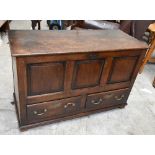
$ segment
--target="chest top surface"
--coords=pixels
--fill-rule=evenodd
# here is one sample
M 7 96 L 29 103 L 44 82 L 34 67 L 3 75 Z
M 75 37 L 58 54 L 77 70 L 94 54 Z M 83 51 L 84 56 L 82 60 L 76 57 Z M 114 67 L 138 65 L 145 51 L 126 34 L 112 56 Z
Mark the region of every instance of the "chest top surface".
M 45 30 L 41 31 L 33 30 L 13 30 L 9 31 L 9 39 L 11 51 L 12 56 L 20 56 L 41 55 L 47 55 L 56 54 L 63 53 L 61 54 L 72 53 L 94 52 L 99 52 L 99 51 L 103 52 L 123 50 L 140 49 L 145 49 L 148 47 L 147 44 L 132 37 L 119 30 L 70 30 L 72 31 L 67 30 L 53 31 Z

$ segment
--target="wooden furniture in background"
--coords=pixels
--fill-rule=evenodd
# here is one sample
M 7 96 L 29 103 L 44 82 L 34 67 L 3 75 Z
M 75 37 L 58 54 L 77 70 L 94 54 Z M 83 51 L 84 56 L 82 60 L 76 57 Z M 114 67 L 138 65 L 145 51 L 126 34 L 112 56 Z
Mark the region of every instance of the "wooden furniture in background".
M 41 30 L 41 20 L 31 20 L 31 25 L 33 30 L 37 29 L 36 28 L 36 26 L 38 26 L 38 30 Z
M 14 85 L 14 95 L 19 123 L 20 129 L 26 129 L 32 127 L 49 123 L 73 118 L 88 115 L 94 113 L 125 106 L 130 92 L 138 72 L 147 49 L 147 44 L 143 43 L 119 30 L 90 30 L 76 31 L 9 31 L 9 38 L 13 63 Z
M 37 26 L 39 31 L 40 29 L 41 31 L 41 21 L 43 20 L 31 20 L 31 26 L 34 31 L 36 28 Z M 63 25 L 62 28 L 63 30 L 67 30 L 65 29 L 70 26 L 75 22 L 72 20 L 62 20 L 63 24 L 61 25 Z M 50 31 L 50 20 L 47 20 L 47 24 L 49 28 Z
M 107 30 L 119 29 L 131 35 L 131 29 L 132 31 L 131 25 L 132 27 L 132 21 L 130 20 L 123 20 L 119 21 L 113 20 L 75 20 L 71 27 L 71 29 L 96 29 L 105 30 L 109 29 Z
M 143 36 L 149 25 L 155 22 L 154 20 L 118 20 L 120 21 L 114 20 L 75 20 L 71 27 L 73 29 L 100 29 L 104 30 L 109 29 L 109 30 L 114 29 L 119 29 L 128 34 L 140 40 L 143 40 Z
M 143 70 L 145 65 L 148 61 L 153 62 L 155 62 L 155 58 L 151 58 L 151 56 L 155 49 L 155 23 L 153 24 L 151 24 L 148 28 L 148 29 L 150 32 L 149 47 L 147 51 L 146 55 L 144 59 L 141 67 L 140 68 L 139 73 L 142 73 Z
M 0 20 L 0 31 L 6 31 L 10 29 L 9 25 L 9 21 L 7 20 Z
M 155 78 L 154 76 L 153 86 L 155 89 Z
M 155 57 L 151 57 L 153 53 L 154 51 L 155 53 L 155 23 L 154 23 L 149 26 L 150 33 L 151 31 L 151 36 L 152 44 L 154 44 L 153 48 L 154 46 L 154 50 L 153 50 L 151 55 L 148 61 L 152 63 L 155 63 Z

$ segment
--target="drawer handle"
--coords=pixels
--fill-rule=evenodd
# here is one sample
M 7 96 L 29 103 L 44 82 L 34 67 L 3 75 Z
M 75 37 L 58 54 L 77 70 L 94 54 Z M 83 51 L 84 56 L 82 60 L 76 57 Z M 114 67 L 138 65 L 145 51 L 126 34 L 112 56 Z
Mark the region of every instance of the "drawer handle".
M 66 103 L 68 104 L 64 105 L 64 108 L 67 108 L 69 106 L 75 106 L 75 103 Z
M 91 102 L 96 105 L 101 104 L 103 100 L 100 98 L 98 102 L 95 102 L 93 99 Z
M 34 114 L 39 116 L 44 115 L 47 111 L 47 109 L 44 109 L 42 113 L 39 113 L 36 111 L 33 112 Z
M 117 100 L 122 100 L 124 97 L 124 95 L 119 96 L 121 97 L 115 96 L 116 101 Z
M 103 97 L 108 99 L 113 97 L 113 94 L 108 94 Z

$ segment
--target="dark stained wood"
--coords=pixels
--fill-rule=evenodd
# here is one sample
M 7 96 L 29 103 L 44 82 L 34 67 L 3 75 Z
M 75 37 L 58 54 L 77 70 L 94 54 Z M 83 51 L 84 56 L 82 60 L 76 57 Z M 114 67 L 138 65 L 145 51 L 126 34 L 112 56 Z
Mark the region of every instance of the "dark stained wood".
M 68 61 L 72 60 L 76 61 L 74 60 L 86 60 L 90 59 L 91 52 L 87 53 L 80 53 L 82 54 L 78 53 L 64 54 L 46 55 L 28 56 L 21 56 L 19 57 L 23 57 L 26 63 L 39 63 L 44 62 L 42 63 L 49 62 L 55 62 L 64 61 L 68 60 Z M 127 56 L 136 56 L 141 55 L 142 52 L 146 52 L 146 50 L 145 49 L 141 50 L 137 50 L 133 49 L 131 50 L 118 51 L 106 52 L 108 51 L 100 52 L 96 52 L 99 58 L 106 58 L 104 57 L 108 58 L 112 56 L 110 55 L 114 55 L 111 57 Z
M 67 61 L 66 66 L 65 78 L 64 85 L 65 92 L 69 93 L 71 89 L 71 85 L 72 81 L 73 73 L 75 61 Z
M 145 49 L 147 48 L 147 44 L 136 39 L 130 36 L 119 30 L 94 30 L 90 31 L 86 30 L 78 31 L 80 30 L 66 31 L 62 30 L 58 31 L 36 31 L 38 30 L 31 31 L 27 30 L 23 31 L 17 30 L 11 30 L 13 31 L 9 31 L 9 39 L 11 47 L 12 55 L 12 56 L 31 55 L 38 55 L 68 53 L 79 53 L 92 52 L 92 51 L 96 52 L 100 51 L 104 52 L 108 51 L 112 51 L 136 49 Z
M 118 57 L 114 58 L 113 63 L 111 70 L 111 74 L 110 72 L 108 83 L 117 83 L 130 81 L 131 78 L 138 59 L 139 58 L 135 56 L 133 57 Z
M 108 78 L 108 76 L 110 72 L 112 66 L 113 58 L 111 57 L 107 57 L 105 61 L 105 62 L 102 74 L 100 82 L 100 86 L 102 86 L 106 85 Z
M 155 89 L 155 77 L 152 84 Z
M 119 104 L 108 107 L 92 110 L 85 109 L 83 110 L 79 113 L 79 110 L 77 113 L 73 113 L 72 115 L 65 116 L 57 118 L 51 119 L 44 121 L 34 123 L 30 123 L 26 125 L 21 125 L 19 124 L 20 131 L 22 131 L 22 132 L 27 130 L 28 129 L 36 127 L 43 125 L 45 125 L 53 123 L 67 120 L 71 120 L 72 119 L 81 117 L 90 115 L 91 114 L 97 113 L 105 111 L 110 110 L 117 108 L 123 108 L 128 104 L 126 103 L 122 103 L 124 104 Z
M 123 89 L 125 90 L 119 90 L 115 91 L 107 92 L 98 93 L 90 95 L 87 96 L 86 107 L 87 108 L 96 109 L 108 107 L 122 103 L 125 103 L 127 99 L 129 94 L 129 90 L 127 89 Z
M 86 115 L 97 112 L 119 107 L 123 107 L 127 104 L 127 100 L 145 54 L 147 46 L 143 43 L 137 40 L 132 38 L 120 31 L 102 31 L 98 30 L 99 31 L 19 31 L 12 31 L 9 35 L 10 45 L 12 53 L 13 63 L 14 80 L 15 98 L 20 127 L 21 129 L 48 123 Z
M 30 122 L 34 122 L 43 121 L 48 119 L 52 117 L 52 118 L 61 117 L 66 115 L 70 115 L 78 111 L 79 111 L 84 108 L 84 105 L 82 101 L 82 97 L 75 97 L 71 98 L 67 98 L 67 99 L 53 101 L 40 103 L 38 104 L 28 105 L 27 108 L 28 121 Z
M 26 115 L 26 107 L 25 109 L 26 104 L 26 100 L 25 100 L 28 95 L 27 94 L 27 87 L 26 74 L 26 70 L 24 69 L 25 67 L 25 63 L 23 58 L 18 59 L 17 57 L 16 61 L 16 65 L 15 72 L 17 72 L 17 79 L 15 79 L 15 82 L 17 82 L 17 87 L 14 88 L 17 89 L 16 91 L 15 89 L 15 93 L 18 91 L 18 95 L 17 93 L 16 97 L 20 97 L 15 100 L 18 102 L 19 102 L 18 104 L 19 110 L 18 108 L 19 113 L 20 123 L 22 125 L 26 124 L 27 120 Z
M 91 93 L 103 92 L 117 89 L 125 88 L 130 87 L 131 82 L 122 82 L 124 83 L 119 83 L 106 85 L 103 87 L 100 86 L 85 88 L 73 90 L 67 90 L 66 94 L 65 92 L 63 92 L 53 93 L 40 95 L 34 96 L 28 96 L 27 99 L 27 104 L 31 104 L 41 102 L 53 100 L 58 99 L 66 98 L 72 96 L 77 96 L 83 94 L 88 94 L 88 92 Z
M 63 91 L 64 87 L 64 83 L 65 67 L 65 63 L 63 62 L 55 62 L 53 63 L 45 63 L 35 64 L 31 64 L 27 66 L 28 72 L 27 70 L 28 84 L 28 95 L 32 96 L 33 95 L 45 94 L 53 92 Z
M 82 61 L 76 61 L 75 64 L 72 83 L 72 88 L 75 89 L 83 88 L 88 87 L 93 87 L 99 85 L 100 81 L 101 74 L 103 69 L 104 61 L 105 60 L 86 60 Z
M 8 20 L 0 20 L 0 32 L 5 32 L 9 30 L 10 30 L 10 26 L 9 25 L 10 21 Z

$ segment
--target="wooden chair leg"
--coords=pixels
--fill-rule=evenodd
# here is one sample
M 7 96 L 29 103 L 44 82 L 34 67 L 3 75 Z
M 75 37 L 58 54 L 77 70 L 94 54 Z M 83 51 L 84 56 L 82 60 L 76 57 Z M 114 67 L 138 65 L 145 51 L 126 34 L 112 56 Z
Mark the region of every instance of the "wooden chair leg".
M 38 30 L 42 29 L 41 28 L 41 25 L 39 20 L 38 22 Z
M 139 73 L 141 74 L 144 69 L 144 67 L 149 59 L 152 53 L 148 50 L 146 55 L 140 68 Z
M 38 30 L 42 29 L 41 28 L 41 22 L 40 24 L 41 20 L 31 20 L 31 25 L 33 30 L 35 30 L 35 28 L 38 24 Z
M 155 49 L 155 36 L 151 44 L 149 49 L 148 50 L 144 60 L 143 63 L 140 68 L 139 73 L 142 73 L 143 70 L 145 65 L 148 61 L 150 58 L 152 54 Z
M 151 63 L 155 63 L 155 58 L 150 58 L 149 61 Z
M 31 20 L 31 25 L 33 30 L 35 30 L 36 25 L 36 21 L 35 20 Z
M 155 89 L 155 76 L 154 79 L 153 84 L 152 84 Z

